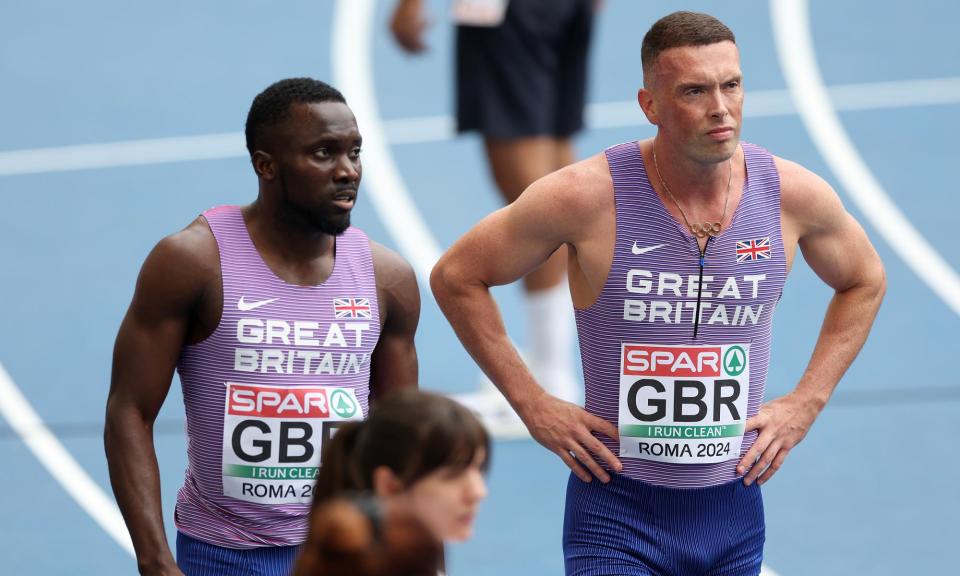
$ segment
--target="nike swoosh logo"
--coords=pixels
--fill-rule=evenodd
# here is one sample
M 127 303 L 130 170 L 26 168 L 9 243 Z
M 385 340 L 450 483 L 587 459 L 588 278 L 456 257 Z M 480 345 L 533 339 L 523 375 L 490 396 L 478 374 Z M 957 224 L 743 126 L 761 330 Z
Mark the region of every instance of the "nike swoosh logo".
M 652 251 L 662 247 L 667 245 L 666 244 L 662 244 L 644 247 L 638 246 L 636 240 L 633 244 L 631 251 L 634 255 L 641 255 Z
M 278 300 L 278 298 L 273 298 L 259 301 L 251 302 L 245 302 L 242 295 L 237 304 L 237 308 L 241 311 L 250 311 L 268 304 Z

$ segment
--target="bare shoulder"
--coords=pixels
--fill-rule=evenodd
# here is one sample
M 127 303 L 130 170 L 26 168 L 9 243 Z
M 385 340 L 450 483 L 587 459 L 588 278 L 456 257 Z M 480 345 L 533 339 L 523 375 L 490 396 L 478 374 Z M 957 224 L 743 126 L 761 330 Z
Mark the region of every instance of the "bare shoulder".
M 398 253 L 371 239 L 369 240 L 373 262 L 381 314 L 386 321 L 390 315 L 395 316 L 399 314 L 414 319 L 414 326 L 419 316 L 419 290 L 415 273 L 411 265 Z
M 596 209 L 598 201 L 613 202 L 613 183 L 604 153 L 600 153 L 569 165 L 543 177 L 530 186 L 524 193 L 532 195 L 560 200 L 571 209 Z
M 148 262 L 152 259 L 163 267 L 172 266 L 180 267 L 189 273 L 199 273 L 219 269 L 219 254 L 216 240 L 205 219 L 200 215 L 185 228 L 160 240 L 153 250 L 148 258 Z
M 795 162 L 781 158 L 774 157 L 780 178 L 781 188 L 781 209 L 787 224 L 795 228 L 798 237 L 836 227 L 847 215 L 838 195 L 823 178 Z
M 399 253 L 371 239 L 369 240 L 377 284 L 379 288 L 411 287 L 416 289 L 417 282 L 413 267 Z
M 219 255 L 216 240 L 203 217 L 198 217 L 185 228 L 160 240 L 145 260 L 138 281 L 137 291 L 142 295 L 152 298 L 175 301 L 194 301 L 198 298 L 214 284 L 219 285 Z
M 542 177 L 526 189 L 517 201 L 508 207 L 518 224 L 540 232 L 548 230 L 552 233 L 560 233 L 560 240 L 569 241 L 582 234 L 592 234 L 592 229 L 600 225 L 608 225 L 608 217 L 614 213 L 614 199 L 612 178 L 607 167 L 605 156 L 601 153 L 575 163 Z

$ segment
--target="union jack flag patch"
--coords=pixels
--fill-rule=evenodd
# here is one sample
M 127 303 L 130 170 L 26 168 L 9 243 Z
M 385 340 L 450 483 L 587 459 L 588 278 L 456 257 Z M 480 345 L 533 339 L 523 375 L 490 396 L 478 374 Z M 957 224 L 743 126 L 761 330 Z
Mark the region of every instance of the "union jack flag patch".
M 371 308 L 369 298 L 333 298 L 333 305 L 336 319 L 349 318 L 372 318 Z
M 767 259 L 771 257 L 770 237 L 764 237 L 764 238 L 736 241 L 736 246 L 735 250 L 737 263 Z

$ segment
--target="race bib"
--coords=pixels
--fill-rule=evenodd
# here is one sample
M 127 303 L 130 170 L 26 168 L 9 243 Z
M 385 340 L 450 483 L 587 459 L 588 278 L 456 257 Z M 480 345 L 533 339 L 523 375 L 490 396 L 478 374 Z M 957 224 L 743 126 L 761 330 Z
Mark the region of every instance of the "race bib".
M 353 389 L 326 386 L 301 386 L 291 387 L 228 383 L 224 420 L 223 451 L 223 494 L 237 499 L 262 504 L 310 503 L 324 447 L 344 421 L 363 419 L 362 411 Z
M 504 20 L 509 0 L 456 0 L 452 8 L 453 19 L 456 24 L 469 26 L 492 27 L 500 25 Z
M 685 464 L 700 464 L 713 463 L 739 458 L 746 420 L 749 391 L 749 344 L 702 346 L 669 346 L 622 343 L 621 351 L 619 406 L 620 457 Z

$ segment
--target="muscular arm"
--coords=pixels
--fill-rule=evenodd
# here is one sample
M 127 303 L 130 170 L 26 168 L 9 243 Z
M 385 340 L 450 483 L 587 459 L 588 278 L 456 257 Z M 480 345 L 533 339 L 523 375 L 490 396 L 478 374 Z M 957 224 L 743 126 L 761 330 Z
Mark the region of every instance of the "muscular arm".
M 138 566 L 142 574 L 180 574 L 169 548 L 164 530 L 160 497 L 160 478 L 153 441 L 153 424 L 168 391 L 179 354 L 191 331 L 191 318 L 202 298 L 207 283 L 202 258 L 213 240 L 209 232 L 195 225 L 160 242 L 147 258 L 141 271 L 130 307 L 121 325 L 115 344 L 111 385 L 107 402 L 104 441 L 113 490 L 131 536 L 137 556 Z
M 805 435 L 864 344 L 880 305 L 886 286 L 884 270 L 880 259 L 862 228 L 852 216 L 845 211 L 837 195 L 823 180 L 796 164 L 778 159 L 778 168 L 781 174 L 784 243 L 796 240 L 806 261 L 816 274 L 835 291 L 824 318 L 819 336 L 807 367 L 794 390 L 789 394 L 766 405 L 747 425 L 747 429 L 760 429 L 760 436 L 740 464 L 741 473 L 759 458 L 758 465 L 753 466 L 746 478 L 748 484 L 757 478 L 762 484 L 777 471 L 789 452 Z
M 514 203 L 489 215 L 454 244 L 442 257 L 431 274 L 431 287 L 439 305 L 465 347 L 480 367 L 502 392 L 540 443 L 557 454 L 582 480 L 591 481 L 583 465 L 604 481 L 610 478 L 587 451 L 604 459 L 612 469 L 620 469 L 619 461 L 590 433 L 595 430 L 616 438 L 616 428 L 610 423 L 591 415 L 574 405 L 550 397 L 537 383 L 509 339 L 497 307 L 489 291 L 490 287 L 516 281 L 545 261 L 558 247 L 566 243 L 574 251 L 585 248 L 597 235 L 599 188 L 596 166 L 604 161 L 595 157 L 543 178 L 532 185 Z
M 394 390 L 418 386 L 418 363 L 414 339 L 420 316 L 420 297 L 415 275 L 409 264 L 396 253 L 376 243 L 371 242 L 378 293 L 378 299 L 382 324 L 380 337 L 371 359 L 371 391 L 374 401 Z

